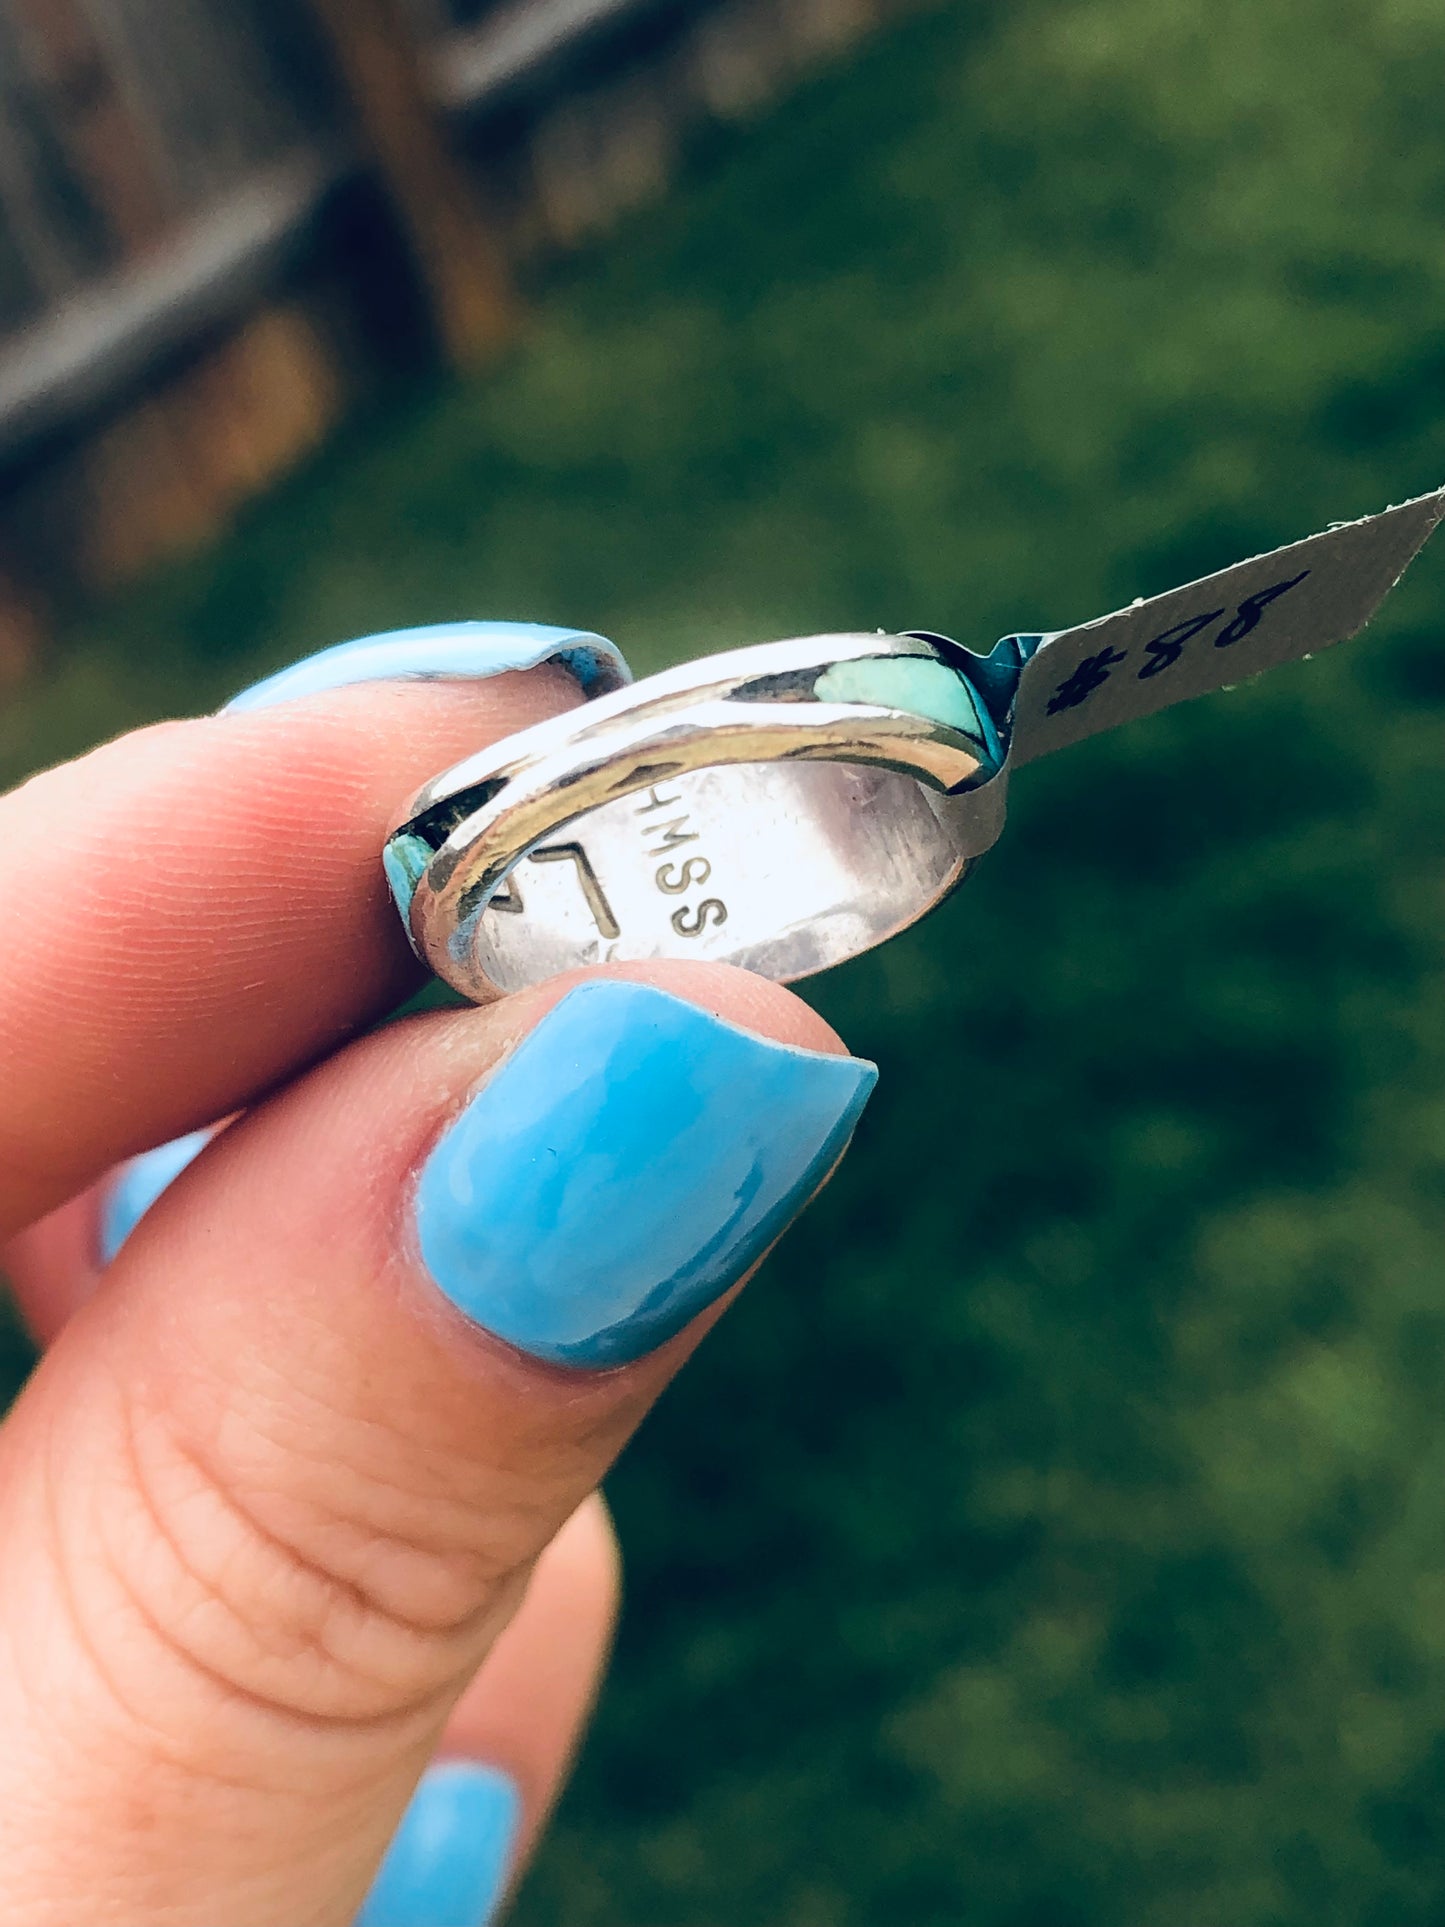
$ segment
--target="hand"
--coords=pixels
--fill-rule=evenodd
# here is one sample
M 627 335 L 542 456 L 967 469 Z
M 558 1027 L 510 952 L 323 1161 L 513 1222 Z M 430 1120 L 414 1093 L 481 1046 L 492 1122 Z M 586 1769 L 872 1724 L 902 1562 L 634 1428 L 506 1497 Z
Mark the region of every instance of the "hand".
M 377 854 L 397 802 L 461 754 L 578 700 L 575 675 L 542 632 L 469 627 L 326 651 L 221 715 L 137 731 L 0 799 L 0 1223 L 5 1267 L 47 1354 L 0 1432 L 0 1912 L 9 1927 L 316 1927 L 361 1918 L 377 1927 L 473 1927 L 515 1879 L 557 1790 L 602 1664 L 617 1595 L 616 1558 L 597 1484 L 662 1388 L 843 1153 L 873 1080 L 816 1015 L 780 988 L 731 969 L 660 964 L 573 975 L 484 1010 L 436 1011 L 368 1032 L 416 986 Z M 115 1168 L 188 1132 L 190 1144 Z

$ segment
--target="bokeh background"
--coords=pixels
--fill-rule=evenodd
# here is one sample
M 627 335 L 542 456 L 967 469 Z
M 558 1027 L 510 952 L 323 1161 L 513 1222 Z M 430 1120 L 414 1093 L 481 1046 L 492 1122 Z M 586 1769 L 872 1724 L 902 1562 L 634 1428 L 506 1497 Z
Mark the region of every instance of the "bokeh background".
M 1445 1902 L 1445 557 L 1428 551 L 1365 642 L 1025 771 L 1004 843 L 949 906 L 893 945 L 806 989 L 883 1078 L 848 1166 L 664 1402 L 610 1484 L 629 1559 L 628 1613 L 597 1725 L 517 1918 L 580 1927 L 1436 1927 Z M 464 375 L 455 334 L 388 316 L 400 347 L 282 482 L 225 511 L 225 531 L 109 590 L 42 581 L 0 718 L 6 779 L 142 720 L 204 708 L 261 671 L 344 635 L 468 613 L 577 622 L 617 637 L 642 670 L 707 649 L 826 627 L 932 626 L 981 646 L 1010 629 L 1061 626 L 1436 484 L 1445 470 L 1445 12 L 1422 0 L 957 0 L 849 26 L 848 42 L 689 128 L 632 210 L 520 251 L 505 345 Z M 386 221 L 345 230 L 373 250 Z

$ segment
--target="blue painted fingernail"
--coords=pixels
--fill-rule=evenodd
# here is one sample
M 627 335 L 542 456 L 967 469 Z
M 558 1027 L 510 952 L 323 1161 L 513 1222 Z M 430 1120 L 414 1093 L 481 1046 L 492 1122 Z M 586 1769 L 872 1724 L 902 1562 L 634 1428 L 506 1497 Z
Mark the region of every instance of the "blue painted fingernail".
M 573 675 L 587 697 L 622 687 L 630 681 L 630 672 L 617 646 L 599 635 L 540 624 L 466 621 L 374 634 L 326 648 L 245 689 L 224 706 L 227 712 L 255 710 L 342 687 L 378 681 L 470 680 L 530 668 L 554 659 Z
M 424 1776 L 395 1835 L 356 1922 L 356 1927 L 486 1927 L 503 1895 L 521 1815 L 521 1801 L 515 1783 L 501 1770 L 471 1762 L 451 1761 L 431 1767 Z
M 121 1167 L 111 1180 L 101 1202 L 99 1232 L 101 1265 L 109 1264 L 145 1213 L 215 1135 L 210 1127 L 186 1135 L 136 1157 Z
M 670 1337 L 739 1278 L 796 1215 L 844 1151 L 877 1078 L 875 1067 L 857 1059 L 796 1049 L 755 1036 L 648 985 L 606 978 L 581 985 L 562 998 L 501 1064 L 439 1140 L 422 1171 L 415 1202 L 420 1252 L 439 1288 L 475 1322 L 529 1354 L 585 1369 L 602 1369 L 639 1357 Z

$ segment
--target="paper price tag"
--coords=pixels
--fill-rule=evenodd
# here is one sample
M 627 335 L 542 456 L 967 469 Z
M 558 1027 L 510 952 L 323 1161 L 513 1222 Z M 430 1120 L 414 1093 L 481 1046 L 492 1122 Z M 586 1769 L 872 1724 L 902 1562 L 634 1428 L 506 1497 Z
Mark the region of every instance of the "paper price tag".
M 1016 694 L 1010 760 L 1015 766 L 1187 699 L 1233 684 L 1348 639 L 1366 624 L 1445 513 L 1444 489 L 1364 519 L 1337 527 L 1051 637 L 1023 669 Z

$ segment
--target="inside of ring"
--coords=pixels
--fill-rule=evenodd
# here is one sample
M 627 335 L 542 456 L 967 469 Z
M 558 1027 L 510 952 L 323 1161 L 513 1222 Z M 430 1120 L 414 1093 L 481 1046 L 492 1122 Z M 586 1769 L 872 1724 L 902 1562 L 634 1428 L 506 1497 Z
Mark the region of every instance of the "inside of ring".
M 907 775 L 877 767 L 827 762 L 773 762 L 699 769 L 621 798 L 566 825 L 521 859 L 487 909 L 456 933 L 452 957 L 460 973 L 509 992 L 590 962 L 684 956 L 734 963 L 781 982 L 804 977 L 865 951 L 912 923 L 957 881 L 967 865 L 946 799 Z

